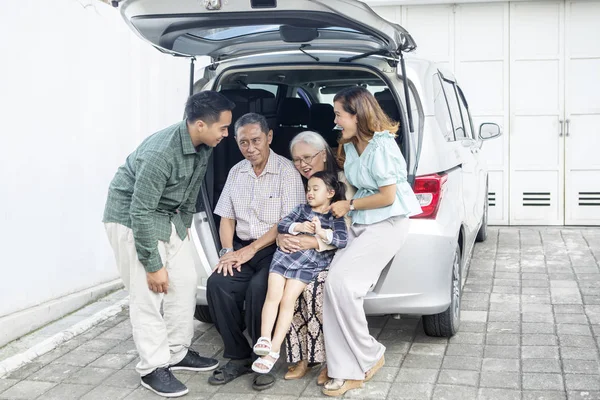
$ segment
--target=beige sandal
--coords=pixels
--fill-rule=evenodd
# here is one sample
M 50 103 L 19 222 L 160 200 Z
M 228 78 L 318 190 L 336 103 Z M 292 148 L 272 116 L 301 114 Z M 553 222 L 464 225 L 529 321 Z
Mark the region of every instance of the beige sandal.
M 324 395 L 332 397 L 336 397 L 340 396 L 344 394 L 348 391 L 354 389 L 363 388 L 364 384 L 362 380 L 352 380 L 332 379 L 326 383 L 322 391 Z
M 383 354 L 382 356 L 372 368 L 365 373 L 365 382 L 369 381 L 375 374 L 375 373 L 385 365 L 385 359 Z
M 320 386 L 324 385 L 326 383 L 331 379 L 328 375 L 328 370 L 326 365 L 320 372 L 317 378 L 317 385 Z
M 308 363 L 306 360 L 302 360 L 297 363 L 288 367 L 288 371 L 283 378 L 286 380 L 291 380 L 300 379 L 306 375 L 309 369 L 308 367 Z

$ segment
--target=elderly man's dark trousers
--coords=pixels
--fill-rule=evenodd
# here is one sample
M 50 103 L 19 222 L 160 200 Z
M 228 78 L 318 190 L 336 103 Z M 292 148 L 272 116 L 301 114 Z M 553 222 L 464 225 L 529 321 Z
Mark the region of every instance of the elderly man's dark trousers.
M 214 273 L 209 277 L 207 285 L 207 297 L 210 314 L 217 330 L 221 336 L 224 343 L 224 358 L 239 359 L 255 358 L 252 348 L 243 333 L 247 329 L 254 344 L 261 335 L 261 319 L 262 309 L 266 296 L 268 280 L 269 267 L 277 246 L 271 245 L 261 250 L 248 262 L 242 265 L 241 271 L 234 270 L 233 276 Z M 248 244 L 250 242 L 237 242 L 233 244 L 236 249 Z

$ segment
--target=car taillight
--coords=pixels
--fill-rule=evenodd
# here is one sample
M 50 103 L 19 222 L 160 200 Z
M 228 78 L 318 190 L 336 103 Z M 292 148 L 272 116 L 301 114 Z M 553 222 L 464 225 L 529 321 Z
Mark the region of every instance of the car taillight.
M 423 212 L 410 218 L 414 218 L 435 219 L 440 206 L 443 186 L 447 180 L 447 174 L 433 174 L 416 177 L 413 190 L 420 203 Z

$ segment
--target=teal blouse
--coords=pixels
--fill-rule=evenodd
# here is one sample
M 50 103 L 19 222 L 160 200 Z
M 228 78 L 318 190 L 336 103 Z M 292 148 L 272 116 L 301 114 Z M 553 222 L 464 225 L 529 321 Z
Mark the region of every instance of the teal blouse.
M 396 198 L 390 206 L 375 209 L 350 211 L 352 224 L 373 224 L 394 216 L 413 216 L 422 212 L 419 202 L 407 180 L 407 169 L 406 162 L 392 134 L 387 131 L 376 132 L 360 156 L 357 152 L 355 146 L 351 143 L 344 144 L 346 159 L 344 165 L 344 172 L 349 183 L 358 189 L 353 199 L 366 197 L 378 193 L 380 187 L 396 184 Z

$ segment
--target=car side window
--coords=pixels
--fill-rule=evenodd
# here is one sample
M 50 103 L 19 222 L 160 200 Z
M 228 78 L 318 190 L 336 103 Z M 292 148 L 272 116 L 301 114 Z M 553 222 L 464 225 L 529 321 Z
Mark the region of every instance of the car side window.
M 460 108 L 463 118 L 464 126 L 466 130 L 467 137 L 477 140 L 473 128 L 472 120 L 468 108 L 468 104 L 462 91 L 458 85 L 456 85 L 456 88 L 459 101 Z
M 455 139 L 453 124 L 445 94 L 442 85 L 441 77 L 437 74 L 433 77 L 434 100 L 435 116 L 441 131 L 447 141 L 454 141 Z
M 462 115 L 459 104 L 454 83 L 445 79 L 442 79 L 442 84 L 450 112 L 452 123 L 453 124 L 455 140 L 459 140 L 466 139 L 467 135 L 464 126 Z

